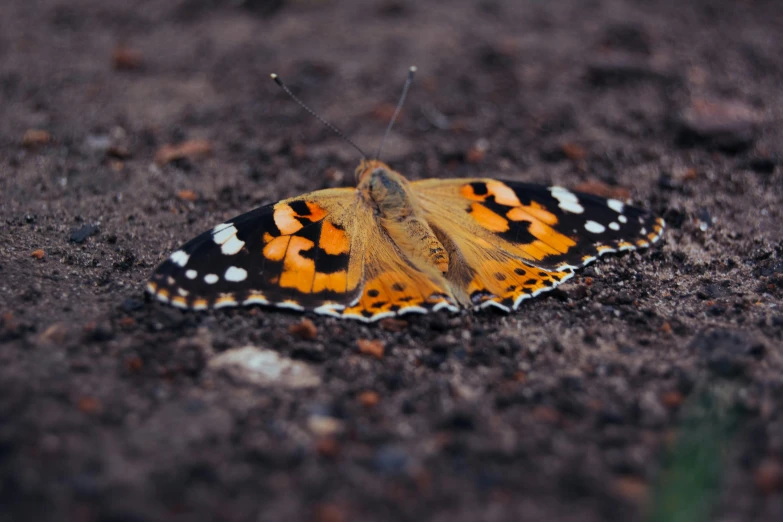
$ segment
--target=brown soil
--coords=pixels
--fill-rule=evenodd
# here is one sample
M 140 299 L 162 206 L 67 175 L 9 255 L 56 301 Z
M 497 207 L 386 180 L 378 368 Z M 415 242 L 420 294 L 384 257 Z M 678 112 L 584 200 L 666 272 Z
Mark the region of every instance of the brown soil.
M 717 521 L 783 519 L 783 126 L 783 13 L 778 0 L 729 2 L 692 1 L 408 1 L 358 2 L 185 0 L 7 0 L 0 10 L 0 520 L 144 521 L 149 520 L 314 521 L 639 520 L 661 508 L 678 464 L 676 447 L 713 417 L 700 415 L 699 396 L 713 396 L 732 421 L 708 431 L 719 444 L 717 481 L 687 498 L 715 499 L 705 510 Z M 175 247 L 224 219 L 267 202 L 328 186 L 350 185 L 357 156 L 287 98 L 268 78 L 276 71 L 307 101 L 370 150 L 379 140 L 410 64 L 420 72 L 384 159 L 411 178 L 482 175 L 576 186 L 630 197 L 664 216 L 669 226 L 662 244 L 647 252 L 605 259 L 550 295 L 527 302 L 516 314 L 430 315 L 369 326 L 319 317 L 306 324 L 296 315 L 256 308 L 189 314 L 147 300 L 141 289 L 155 265 Z M 295 359 L 322 382 L 316 387 L 261 385 L 226 375 L 209 362 L 221 352 L 250 344 Z

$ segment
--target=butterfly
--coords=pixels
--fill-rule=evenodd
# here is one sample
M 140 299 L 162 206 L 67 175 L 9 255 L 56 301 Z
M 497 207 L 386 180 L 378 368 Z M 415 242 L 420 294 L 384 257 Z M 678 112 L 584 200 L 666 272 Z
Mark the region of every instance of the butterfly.
M 523 301 L 550 290 L 574 276 L 574 272 L 607 253 L 648 247 L 662 238 L 665 222 L 647 211 L 616 199 L 608 199 L 563 188 L 489 178 L 409 180 L 378 159 L 363 159 L 356 170 L 357 187 L 320 190 L 258 208 L 222 223 L 184 244 L 159 265 L 147 285 L 147 291 L 161 301 L 183 309 L 203 310 L 242 305 L 267 305 L 368 322 L 404 314 L 448 310 L 495 308 L 507 312 L 517 309 Z M 412 71 L 398 108 L 401 104 L 412 76 Z

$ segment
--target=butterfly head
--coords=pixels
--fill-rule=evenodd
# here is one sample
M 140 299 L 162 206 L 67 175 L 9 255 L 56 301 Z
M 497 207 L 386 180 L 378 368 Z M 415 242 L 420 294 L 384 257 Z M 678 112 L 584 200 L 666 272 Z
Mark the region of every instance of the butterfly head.
M 413 200 L 409 192 L 409 182 L 400 174 L 381 161 L 375 160 L 363 160 L 355 172 L 358 179 L 358 189 L 367 199 L 375 204 L 382 215 L 388 218 L 397 218 L 412 213 Z

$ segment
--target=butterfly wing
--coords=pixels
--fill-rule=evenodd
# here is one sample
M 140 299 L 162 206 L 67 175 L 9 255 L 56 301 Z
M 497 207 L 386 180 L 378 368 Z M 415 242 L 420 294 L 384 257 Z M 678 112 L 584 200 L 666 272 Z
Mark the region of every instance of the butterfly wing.
M 573 270 L 582 267 L 606 253 L 647 247 L 659 239 L 664 227 L 664 221 L 646 211 L 619 201 L 571 191 L 561 187 L 483 179 L 453 179 L 449 180 L 422 180 L 411 184 L 430 224 L 437 229 L 453 255 L 448 278 L 460 300 L 475 306 L 496 306 L 507 309 L 515 308 L 526 298 L 552 288 L 572 275 Z
M 147 286 L 147 290 L 160 300 L 181 308 L 202 309 L 240 305 L 261 304 L 337 315 L 359 295 L 364 277 L 364 257 L 367 237 L 355 218 L 359 199 L 356 189 L 325 189 L 324 190 L 261 207 L 221 224 L 191 240 L 173 253 L 158 267 Z

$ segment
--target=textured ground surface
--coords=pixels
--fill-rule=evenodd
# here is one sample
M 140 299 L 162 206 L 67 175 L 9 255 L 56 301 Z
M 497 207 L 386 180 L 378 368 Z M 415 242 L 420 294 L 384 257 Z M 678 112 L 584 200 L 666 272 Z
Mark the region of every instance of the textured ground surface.
M 478 520 L 672 520 L 665 509 L 724 521 L 783 519 L 783 204 L 783 38 L 779 1 L 710 2 L 530 1 L 362 2 L 10 0 L 0 6 L 0 501 L 0 520 L 146 521 L 157 520 L 473 521 Z M 157 263 L 179 244 L 217 223 L 257 205 L 327 186 L 350 185 L 357 159 L 352 151 L 287 99 L 267 77 L 276 71 L 315 107 L 370 149 L 377 143 L 410 64 L 421 71 L 385 158 L 410 178 L 484 175 L 585 187 L 627 196 L 666 217 L 669 228 L 662 244 L 648 252 L 603 260 L 551 295 L 527 303 L 514 315 L 425 316 L 373 327 L 314 316 L 312 330 L 296 315 L 257 309 L 188 314 L 145 300 L 142 285 Z M 248 345 L 276 351 L 269 364 L 296 363 L 287 377 L 259 379 L 221 370 L 219 353 Z M 212 154 L 153 162 L 163 145 L 206 139 Z

